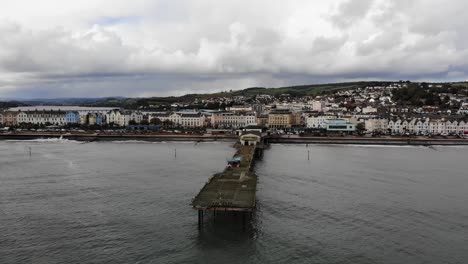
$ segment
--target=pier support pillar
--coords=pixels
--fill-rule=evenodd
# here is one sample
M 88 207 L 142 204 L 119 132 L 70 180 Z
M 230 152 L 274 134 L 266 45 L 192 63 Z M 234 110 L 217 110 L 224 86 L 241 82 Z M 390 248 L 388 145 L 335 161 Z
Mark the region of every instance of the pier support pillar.
M 198 210 L 198 227 L 201 231 L 203 224 L 203 210 Z
M 243 231 L 247 230 L 246 229 L 246 212 L 242 212 L 242 219 Z

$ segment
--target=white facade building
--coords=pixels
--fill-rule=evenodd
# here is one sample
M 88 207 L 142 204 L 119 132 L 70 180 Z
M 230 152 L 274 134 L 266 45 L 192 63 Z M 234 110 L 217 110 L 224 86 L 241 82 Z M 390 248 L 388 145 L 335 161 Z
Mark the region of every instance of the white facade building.
M 257 116 L 255 112 L 234 113 L 230 112 L 224 112 L 222 113 L 213 113 L 211 120 L 211 126 L 215 127 L 236 128 L 249 126 L 252 125 L 257 125 Z
M 65 125 L 66 121 L 66 112 L 62 111 L 49 111 L 45 110 L 47 111 L 23 111 L 18 113 L 17 118 L 17 123 L 19 124 L 23 123 L 38 124 L 44 124 L 58 125 L 60 126 Z
M 189 113 L 167 113 L 163 112 L 161 113 L 155 113 L 151 115 L 149 121 L 150 121 L 156 118 L 160 120 L 162 122 L 169 121 L 176 126 L 180 126 L 184 127 L 193 128 L 205 127 L 206 123 L 206 119 L 205 115 L 202 114 L 197 112 Z
M 364 108 L 363 107 L 362 112 L 363 114 L 376 113 L 377 113 L 377 108 L 371 107 L 372 106 L 368 106 Z
M 313 102 L 312 100 L 312 110 L 315 111 L 319 112 L 323 112 L 325 111 L 326 103 L 323 101 L 314 100 Z
M 106 120 L 107 124 L 120 124 L 121 116 L 121 112 L 118 110 L 113 110 L 111 111 L 106 113 Z
M 182 127 L 197 128 L 204 127 L 205 125 L 205 116 L 200 113 L 180 113 L 180 123 L 179 123 Z
M 367 120 L 365 122 L 367 131 L 372 132 L 381 131 L 386 132 L 390 129 L 390 133 L 400 135 L 404 134 L 427 135 L 427 134 L 436 135 L 465 134 L 464 133 L 468 132 L 468 122 L 455 120 L 435 119 L 428 119 L 414 118 L 412 119 L 393 119 L 388 121 L 387 129 L 385 129 L 385 119 L 381 119 Z
M 372 133 L 376 132 L 381 133 L 387 133 L 388 127 L 388 123 L 389 123 L 388 119 L 368 119 L 370 120 L 365 120 L 365 127 L 368 132 L 372 132 Z
M 328 115 L 321 115 L 319 116 L 311 116 L 306 118 L 306 126 L 309 128 L 326 128 L 327 121 L 329 120 L 336 119 L 336 116 Z
M 240 111 L 253 111 L 253 110 L 252 106 L 246 105 L 234 105 L 230 107 L 227 107 L 226 109 L 227 111 L 231 111 L 235 112 Z

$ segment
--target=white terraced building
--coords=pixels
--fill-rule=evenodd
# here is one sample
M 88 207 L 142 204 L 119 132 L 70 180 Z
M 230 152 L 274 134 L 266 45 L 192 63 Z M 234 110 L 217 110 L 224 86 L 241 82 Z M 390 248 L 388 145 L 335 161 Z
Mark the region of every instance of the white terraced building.
M 255 112 L 243 112 L 239 113 L 227 112 L 220 113 L 213 113 L 211 119 L 211 124 L 213 127 L 236 128 L 249 126 L 253 125 L 257 125 L 257 116 Z
M 22 111 L 18 113 L 17 118 L 17 123 L 19 124 L 23 123 L 38 124 L 49 124 L 56 125 L 60 126 L 65 125 L 66 117 L 66 112 L 64 111 L 50 111 L 44 110 L 46 111 Z
M 180 115 L 179 124 L 184 127 L 194 128 L 203 127 L 205 126 L 205 116 L 200 113 L 181 113 L 176 115 Z
M 129 125 L 131 121 L 135 121 L 138 125 L 143 119 L 143 115 L 141 112 L 137 111 L 127 111 L 113 110 L 111 111 L 106 113 L 106 123 L 111 124 L 115 124 L 124 127 Z
M 367 132 L 382 132 L 384 133 L 389 132 L 393 134 L 426 134 L 436 135 L 453 134 L 463 134 L 468 132 L 468 122 L 461 120 L 430 119 L 428 118 L 424 119 L 416 118 L 411 119 L 395 119 L 391 120 L 381 119 L 373 119 L 364 121 Z M 388 122 L 388 126 L 384 125 Z
M 151 122 L 151 120 L 157 118 L 162 122 L 167 121 L 171 121 L 174 125 L 179 126 L 191 128 L 194 128 L 205 127 L 206 123 L 206 117 L 200 113 L 196 112 L 191 112 L 173 113 L 169 113 L 161 112 L 163 113 L 158 113 L 152 114 L 149 121 Z

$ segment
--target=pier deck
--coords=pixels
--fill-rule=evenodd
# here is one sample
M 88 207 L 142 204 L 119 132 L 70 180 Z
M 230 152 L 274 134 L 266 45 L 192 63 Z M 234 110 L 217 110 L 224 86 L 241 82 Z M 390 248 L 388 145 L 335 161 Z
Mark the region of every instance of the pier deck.
M 255 206 L 256 192 L 257 176 L 251 170 L 252 164 L 254 160 L 257 146 L 238 146 L 237 151 L 234 157 L 241 157 L 240 167 L 227 168 L 222 172 L 212 176 L 194 199 L 192 203 L 193 208 L 199 210 L 203 211 L 207 210 L 212 211 L 239 211 L 250 212 L 254 210 Z

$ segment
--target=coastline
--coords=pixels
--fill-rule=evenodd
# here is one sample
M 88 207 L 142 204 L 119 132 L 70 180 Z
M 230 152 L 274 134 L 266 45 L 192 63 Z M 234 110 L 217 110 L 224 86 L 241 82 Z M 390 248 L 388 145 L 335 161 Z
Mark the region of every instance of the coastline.
M 26 134 L 22 133 L 20 134 L 0 134 L 0 140 L 27 140 L 59 138 L 70 140 L 90 142 L 99 141 L 123 141 L 134 140 L 154 142 L 169 141 L 188 141 L 201 142 L 224 141 L 230 142 L 239 139 L 235 136 L 223 136 L 201 135 L 191 135 L 169 134 L 148 134 L 144 135 L 140 134 L 105 134 L 91 133 L 69 134 L 47 133 L 28 133 Z
M 438 145 L 449 146 L 459 146 L 468 145 L 468 139 L 445 139 L 423 138 L 402 138 L 398 137 L 390 138 L 377 138 L 355 137 L 281 137 L 271 137 L 266 139 L 267 143 L 274 144 L 276 143 L 281 144 L 316 144 L 339 145 L 385 145 L 408 146 L 434 146 Z
M 110 134 L 88 133 L 62 134 L 56 133 L 19 133 L 15 134 L 0 134 L 0 140 L 30 140 L 41 139 L 60 138 L 70 140 L 91 142 L 96 141 L 125 141 L 134 140 L 154 142 L 169 141 L 181 141 L 210 142 L 217 141 L 234 142 L 238 140 L 238 136 L 228 135 L 211 135 L 163 134 Z M 423 137 L 414 138 L 392 137 L 373 138 L 363 137 L 310 137 L 288 136 L 265 136 L 265 142 L 269 144 L 306 144 L 365 145 L 420 145 L 424 146 L 439 145 L 450 145 L 454 146 L 461 145 L 468 145 L 468 139 L 457 139 L 451 138 L 447 139 L 443 139 Z

